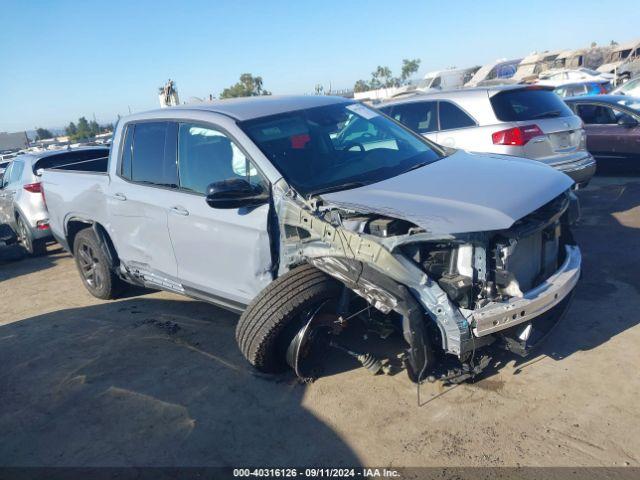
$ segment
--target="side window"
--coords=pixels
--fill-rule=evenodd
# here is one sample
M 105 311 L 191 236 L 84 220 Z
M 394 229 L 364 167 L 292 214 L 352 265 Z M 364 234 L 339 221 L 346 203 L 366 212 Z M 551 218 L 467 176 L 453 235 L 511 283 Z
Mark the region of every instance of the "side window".
M 0 181 L 1 185 L 1 189 L 8 185 L 9 179 L 13 165 L 13 162 L 8 164 Z
M 178 160 L 180 184 L 180 188 L 197 193 L 204 194 L 208 185 L 214 182 L 237 178 L 243 178 L 253 185 L 264 185 L 265 182 L 251 162 L 231 139 L 222 132 L 213 128 L 195 124 L 185 124 L 179 124 L 178 143 Z
M 166 187 L 177 187 L 178 183 L 176 152 L 177 135 L 176 134 L 177 124 L 170 122 L 149 122 L 135 124 L 134 129 L 130 179 L 135 182 Z
M 18 183 L 21 179 L 24 168 L 24 161 L 14 161 L 10 172 L 8 178 L 7 185 L 13 185 Z
M 126 128 L 125 136 L 125 140 L 122 151 L 122 158 L 120 168 L 120 172 L 121 176 L 127 179 L 131 180 L 132 170 L 133 141 L 133 139 L 135 128 L 135 124 L 129 124 Z
M 449 102 L 439 102 L 440 129 L 445 130 L 462 128 L 474 126 L 476 125 L 475 121 L 468 115 L 458 107 Z
M 569 87 L 568 91 L 569 96 L 580 96 L 585 94 L 586 93 L 585 86 L 583 85 L 575 85 L 577 86 Z
M 585 124 L 596 124 L 600 125 L 605 124 L 617 124 L 617 119 L 613 109 L 607 106 L 591 104 L 577 104 L 577 112 Z
M 436 102 L 413 102 L 405 104 L 398 105 L 394 108 L 391 116 L 404 125 L 418 133 L 425 133 L 437 131 L 437 123 Z

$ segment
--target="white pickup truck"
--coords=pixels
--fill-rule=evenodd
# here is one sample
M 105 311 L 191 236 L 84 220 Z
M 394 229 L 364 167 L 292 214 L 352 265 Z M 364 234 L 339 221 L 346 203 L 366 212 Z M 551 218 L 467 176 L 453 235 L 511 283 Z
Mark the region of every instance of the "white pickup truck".
M 307 96 L 242 99 L 166 109 L 124 117 L 117 126 L 106 172 L 46 170 L 42 177 L 52 233 L 74 255 L 85 287 L 98 298 L 114 298 L 126 283 L 161 289 L 208 301 L 241 313 L 236 338 L 245 357 L 259 370 L 273 373 L 289 365 L 302 377 L 311 376 L 310 355 L 319 344 L 338 345 L 334 339 L 357 317 L 372 329 L 398 329 L 408 344 L 404 362 L 411 379 L 420 382 L 437 367 L 435 351 L 442 351 L 459 360 L 463 379 L 482 369 L 476 356 L 482 347 L 498 340 L 512 350 L 524 351 L 547 331 L 565 309 L 580 272 L 581 256 L 568 227 L 578 208 L 569 177 L 535 161 L 444 150 L 373 109 L 345 98 Z

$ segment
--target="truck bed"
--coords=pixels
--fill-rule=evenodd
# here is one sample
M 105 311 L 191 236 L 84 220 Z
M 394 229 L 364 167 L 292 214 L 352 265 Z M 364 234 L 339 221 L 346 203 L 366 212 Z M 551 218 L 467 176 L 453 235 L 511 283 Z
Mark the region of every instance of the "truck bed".
M 107 189 L 111 179 L 106 172 L 88 170 L 88 168 L 100 169 L 100 159 L 96 159 L 85 162 L 81 162 L 52 169 L 43 170 L 42 183 L 45 199 L 50 216 L 49 221 L 52 234 L 63 247 L 68 248 L 66 241 L 66 224 L 71 219 L 93 221 L 103 221 L 106 217 Z

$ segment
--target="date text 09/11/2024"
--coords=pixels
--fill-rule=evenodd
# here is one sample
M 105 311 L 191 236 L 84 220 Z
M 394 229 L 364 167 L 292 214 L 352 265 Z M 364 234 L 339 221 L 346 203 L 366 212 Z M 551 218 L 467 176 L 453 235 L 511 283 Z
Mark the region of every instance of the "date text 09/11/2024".
M 394 469 L 380 468 L 308 468 L 304 469 L 290 468 L 258 468 L 254 469 L 233 469 L 233 476 L 237 478 L 248 477 L 261 477 L 272 478 L 276 477 L 291 478 L 299 477 L 316 478 L 400 478 L 400 472 Z

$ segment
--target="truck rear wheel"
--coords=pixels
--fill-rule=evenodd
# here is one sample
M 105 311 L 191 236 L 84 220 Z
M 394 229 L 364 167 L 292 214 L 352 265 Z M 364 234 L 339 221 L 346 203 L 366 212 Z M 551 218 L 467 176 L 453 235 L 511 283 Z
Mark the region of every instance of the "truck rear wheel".
M 297 268 L 276 279 L 253 300 L 242 315 L 236 327 L 236 340 L 243 355 L 258 370 L 267 373 L 277 373 L 286 369 L 286 351 L 291 341 L 306 321 L 305 314 L 328 300 L 338 298 L 342 285 L 331 277 L 309 264 Z
M 94 296 L 101 299 L 111 299 L 116 298 L 121 291 L 123 286 L 122 280 L 118 278 L 110 268 L 108 260 L 97 237 L 91 228 L 87 228 L 80 231 L 76 236 L 73 243 L 74 257 L 83 282 L 88 291 Z

